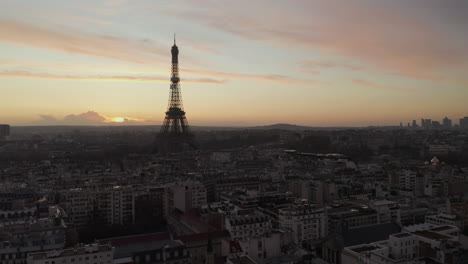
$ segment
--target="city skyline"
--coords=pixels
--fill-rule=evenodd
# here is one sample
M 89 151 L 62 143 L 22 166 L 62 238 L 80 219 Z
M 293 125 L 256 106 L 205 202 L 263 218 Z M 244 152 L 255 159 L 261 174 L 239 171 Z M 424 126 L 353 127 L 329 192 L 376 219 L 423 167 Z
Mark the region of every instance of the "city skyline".
M 173 31 L 177 33 L 182 75 L 181 86 L 190 123 L 196 126 L 242 126 L 288 123 L 310 126 L 347 126 L 396 125 L 424 117 L 440 120 L 447 116 L 456 122 L 468 114 L 468 79 L 464 74 L 468 68 L 468 52 L 463 45 L 468 39 L 465 14 L 468 4 L 461 1 L 392 1 L 353 1 L 345 4 L 332 1 L 297 1 L 295 5 L 289 5 L 284 1 L 274 1 L 264 10 L 265 1 L 232 3 L 181 1 L 162 2 L 113 0 L 103 1 L 83 1 L 65 4 L 60 1 L 0 1 L 0 33 L 0 46 L 4 52 L 0 56 L 0 80 L 3 101 L 0 105 L 0 120 L 11 125 L 160 125 L 164 118 L 170 82 L 170 49 Z

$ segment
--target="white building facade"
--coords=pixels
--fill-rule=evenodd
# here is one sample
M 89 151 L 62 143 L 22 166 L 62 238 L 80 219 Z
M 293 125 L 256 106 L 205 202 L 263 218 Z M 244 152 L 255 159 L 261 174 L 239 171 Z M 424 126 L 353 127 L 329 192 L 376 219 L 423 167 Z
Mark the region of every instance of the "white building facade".
M 286 208 L 278 209 L 278 218 L 279 228 L 283 230 L 292 232 L 294 244 L 295 243 L 299 245 L 304 244 L 310 244 L 314 241 L 319 239 L 325 237 L 327 229 L 326 207 L 307 204 L 293 204 Z

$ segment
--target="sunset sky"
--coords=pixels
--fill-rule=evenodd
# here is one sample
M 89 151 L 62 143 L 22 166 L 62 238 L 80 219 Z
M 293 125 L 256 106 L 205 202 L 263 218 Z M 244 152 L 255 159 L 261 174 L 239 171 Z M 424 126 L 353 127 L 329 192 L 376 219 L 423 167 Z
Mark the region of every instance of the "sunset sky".
M 162 124 L 169 94 L 170 62 L 173 33 L 177 34 L 183 102 L 190 125 L 235 126 L 285 123 L 314 126 L 347 126 L 394 125 L 422 118 L 441 119 L 446 116 L 455 119 L 468 115 L 468 0 L 248 0 L 78 0 L 0 0 L 0 122 L 15 125 L 55 125 Z

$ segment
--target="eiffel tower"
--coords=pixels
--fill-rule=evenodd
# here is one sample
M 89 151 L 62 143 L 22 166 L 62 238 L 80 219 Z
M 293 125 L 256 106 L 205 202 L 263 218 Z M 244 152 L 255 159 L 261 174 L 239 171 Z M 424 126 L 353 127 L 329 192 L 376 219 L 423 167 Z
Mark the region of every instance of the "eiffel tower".
M 171 77 L 170 94 L 165 118 L 159 134 L 157 138 L 157 151 L 161 153 L 179 152 L 187 150 L 191 150 L 195 148 L 194 140 L 194 136 L 191 132 L 183 107 L 180 86 L 180 81 L 178 65 L 178 58 L 179 50 L 176 44 L 175 35 L 174 36 L 174 44 L 171 49 L 172 58 Z

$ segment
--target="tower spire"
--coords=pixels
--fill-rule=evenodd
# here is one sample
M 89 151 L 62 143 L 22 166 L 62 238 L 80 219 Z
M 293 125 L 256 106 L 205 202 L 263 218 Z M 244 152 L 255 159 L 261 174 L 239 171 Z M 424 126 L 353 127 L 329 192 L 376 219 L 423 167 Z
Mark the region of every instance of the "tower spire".
M 176 34 L 174 32 L 174 45 L 176 45 Z

